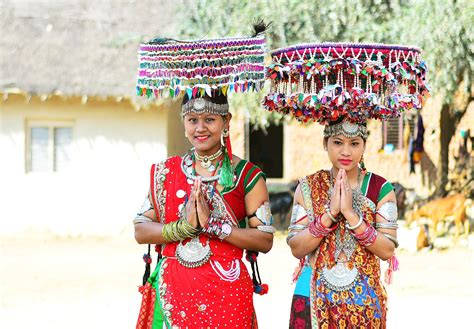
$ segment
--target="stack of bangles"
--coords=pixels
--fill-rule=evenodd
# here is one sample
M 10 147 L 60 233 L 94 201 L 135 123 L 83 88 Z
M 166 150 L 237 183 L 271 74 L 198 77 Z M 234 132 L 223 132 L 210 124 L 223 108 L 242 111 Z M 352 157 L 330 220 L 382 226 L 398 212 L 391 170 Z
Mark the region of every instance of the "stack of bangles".
M 360 216 L 359 222 L 355 225 L 354 226 L 350 226 L 346 224 L 346 228 L 347 228 L 351 230 L 351 234 L 356 238 L 360 245 L 366 247 L 372 245 L 376 239 L 377 235 L 377 231 L 376 230 L 373 226 L 366 223 L 366 227 L 364 231 L 363 232 L 358 234 L 353 231 L 354 230 L 359 227 L 362 223 L 363 222 L 365 222 L 362 216 Z
M 197 236 L 202 231 L 196 228 L 195 228 L 185 219 L 179 219 L 177 221 L 163 225 L 162 232 L 162 237 L 166 242 L 181 241 L 188 238 L 192 238 Z
M 321 220 L 323 215 L 322 214 L 318 216 L 317 216 L 314 221 L 310 222 L 308 226 L 309 233 L 313 236 L 317 238 L 321 238 L 325 237 L 335 230 L 335 229 L 339 226 L 335 225 L 332 227 L 327 227 L 322 224 Z

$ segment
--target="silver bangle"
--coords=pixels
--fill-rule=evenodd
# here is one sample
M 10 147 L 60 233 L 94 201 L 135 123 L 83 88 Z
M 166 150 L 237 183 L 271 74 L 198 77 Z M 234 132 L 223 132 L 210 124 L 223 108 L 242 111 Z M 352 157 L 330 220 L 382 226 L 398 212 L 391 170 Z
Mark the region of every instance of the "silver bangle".
M 303 230 L 307 228 L 307 225 L 299 224 L 293 224 L 295 225 L 290 225 L 288 229 L 290 231 L 296 230 L 300 231 Z
M 350 226 L 347 222 L 346 224 L 346 228 L 350 230 L 354 230 L 358 228 L 358 227 L 362 225 L 363 220 L 363 216 L 359 215 L 359 219 L 358 223 L 353 226 Z
M 326 212 L 329 218 L 330 218 L 332 222 L 336 223 L 339 221 L 331 214 L 330 209 L 326 209 Z
M 300 232 L 290 232 L 286 238 L 286 243 L 289 244 L 289 242 L 293 237 L 299 233 Z
M 391 235 L 387 233 L 382 233 L 383 235 L 393 243 L 394 243 L 396 249 L 397 247 L 398 249 L 399 244 L 397 239 Z
M 331 220 L 332 222 L 337 223 L 338 223 L 339 220 L 337 219 L 331 214 L 329 205 L 326 204 L 324 207 L 327 214 Z
M 148 222 L 152 222 L 152 219 L 149 218 L 143 215 L 138 215 L 138 217 L 137 215 L 133 221 L 133 224 L 143 223 Z
M 276 231 L 275 227 L 274 227 L 270 225 L 260 225 L 256 227 L 259 231 L 267 233 L 274 234 Z
M 398 225 L 397 223 L 387 222 L 376 222 L 375 224 L 375 228 L 390 229 L 398 229 Z

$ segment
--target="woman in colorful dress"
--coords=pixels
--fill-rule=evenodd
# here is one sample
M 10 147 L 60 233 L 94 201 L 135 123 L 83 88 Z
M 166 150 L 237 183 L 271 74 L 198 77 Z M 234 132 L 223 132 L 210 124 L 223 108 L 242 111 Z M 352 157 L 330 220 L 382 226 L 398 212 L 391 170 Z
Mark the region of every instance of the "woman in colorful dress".
M 301 261 L 293 277 L 296 282 L 290 317 L 290 328 L 385 328 L 387 315 L 387 295 L 381 280 L 380 260 L 388 260 L 389 264 L 386 281 L 390 283 L 392 271 L 398 269 L 394 251 L 397 246 L 397 211 L 395 194 L 392 185 L 383 177 L 366 171 L 363 158 L 368 136 L 367 119 L 386 119 L 401 115 L 402 111 L 412 108 L 421 109 L 423 99 L 427 92 L 424 79 L 426 67 L 420 56 L 420 48 L 375 44 L 323 43 L 319 44 L 305 44 L 272 51 L 273 63 L 267 68 L 267 75 L 271 81 L 272 91 L 265 97 L 264 104 L 268 110 L 291 115 L 302 122 L 315 121 L 325 126 L 323 144 L 332 167 L 301 178 L 295 192 L 294 203 L 287 240 L 293 255 Z
M 366 173 L 359 165 L 366 145 L 367 131 L 365 125 L 352 124 L 345 121 L 327 126 L 324 133 L 324 147 L 332 164 L 332 169 L 322 170 L 301 179 L 295 194 L 295 200 L 288 242 L 295 257 L 304 259 L 293 299 L 290 323 L 291 328 L 310 328 L 313 320 L 322 328 L 364 327 L 369 328 L 385 327 L 386 313 L 386 295 L 380 279 L 380 259 L 387 260 L 391 258 L 398 243 L 396 237 L 396 200 L 392 185 L 382 177 L 370 172 Z
M 244 250 L 267 253 L 272 247 L 274 229 L 272 225 L 264 174 L 257 166 L 232 154 L 229 135 L 231 116 L 225 92 L 230 88 L 240 91 L 251 88 L 253 82 L 243 80 L 233 85 L 226 80 L 212 88 L 212 96 L 207 96 L 207 87 L 201 83 L 186 89 L 182 109 L 184 133 L 193 147 L 185 156 L 175 156 L 152 166 L 150 192 L 135 220 L 135 237 L 139 244 L 157 244 L 162 257 L 148 282 L 156 293 L 152 314 L 140 316 L 137 327 L 142 328 L 209 328 L 258 328 L 253 303 L 254 284 L 260 283 L 258 277 L 251 278 L 242 260 Z M 238 51 L 246 53 L 255 44 L 252 54 L 261 52 L 262 38 L 240 40 L 243 48 L 239 49 L 239 40 L 229 40 L 201 42 L 191 48 L 194 56 L 200 47 L 205 57 L 208 48 L 213 56 L 220 46 L 222 52 L 231 51 L 240 60 Z M 247 59 L 256 62 L 255 57 L 245 54 Z M 252 76 L 252 72 L 240 72 L 237 67 L 236 71 Z M 173 50 L 181 56 L 186 53 Z M 196 62 L 196 58 L 190 57 L 191 61 Z M 201 87 L 206 95 L 202 97 Z M 252 66 L 242 61 L 242 65 Z M 144 300 L 142 306 L 150 301 Z

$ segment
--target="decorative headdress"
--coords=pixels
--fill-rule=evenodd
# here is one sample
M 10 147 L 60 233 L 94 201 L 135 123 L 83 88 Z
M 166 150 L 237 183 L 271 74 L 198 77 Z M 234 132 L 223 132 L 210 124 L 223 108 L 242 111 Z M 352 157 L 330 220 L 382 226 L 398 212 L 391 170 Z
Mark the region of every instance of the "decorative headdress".
M 232 92 L 260 91 L 263 87 L 265 80 L 264 56 L 266 51 L 264 33 L 267 26 L 262 22 L 257 22 L 253 25 L 255 34 L 251 37 L 229 38 L 190 41 L 156 38 L 147 43 L 141 44 L 138 54 L 139 58 L 139 65 L 136 91 L 138 95 L 153 98 L 186 96 L 187 100 L 182 107 L 182 114 L 185 115 L 190 112 L 225 115 L 229 113 L 229 107 L 227 103 L 223 104 L 213 103 L 213 98 L 225 96 Z M 229 188 L 233 184 L 232 161 L 232 152 L 229 134 L 225 130 L 223 137 L 225 151 L 219 184 Z
M 420 109 L 429 89 L 425 81 L 427 67 L 421 57 L 419 48 L 392 45 L 344 43 L 322 43 L 318 44 L 303 44 L 272 51 L 272 64 L 267 67 L 267 77 L 271 82 L 271 92 L 264 98 L 264 107 L 268 110 L 291 115 L 302 122 L 313 121 L 327 125 L 341 118 L 352 123 L 363 123 L 370 119 L 385 119 L 398 116 L 404 111 L 411 108 Z

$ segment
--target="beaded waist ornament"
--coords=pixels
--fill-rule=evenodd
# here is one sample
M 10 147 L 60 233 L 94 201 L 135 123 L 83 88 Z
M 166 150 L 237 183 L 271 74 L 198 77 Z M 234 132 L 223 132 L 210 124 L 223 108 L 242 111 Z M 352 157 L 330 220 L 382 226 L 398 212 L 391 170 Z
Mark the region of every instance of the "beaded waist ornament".
M 420 54 L 421 50 L 417 47 L 377 44 L 337 43 L 317 43 L 313 44 L 303 44 L 276 50 L 271 53 L 272 62 L 266 69 L 267 78 L 271 81 L 271 90 L 264 100 L 264 107 L 268 110 L 290 115 L 303 122 L 315 121 L 325 125 L 342 117 L 351 122 L 362 123 L 369 119 L 385 119 L 398 116 L 407 109 L 421 109 L 425 97 L 428 93 L 429 88 L 425 80 L 427 68 Z
M 138 96 L 146 96 L 150 98 L 159 98 L 167 96 L 176 97 L 186 93 L 189 99 L 207 95 L 211 97 L 220 94 L 226 95 L 233 92 L 259 91 L 263 86 L 265 78 L 264 58 L 265 52 L 265 36 L 261 33 L 252 37 L 228 38 L 205 40 L 185 41 L 157 38 L 141 45 L 138 53 L 139 65 L 136 91 Z

